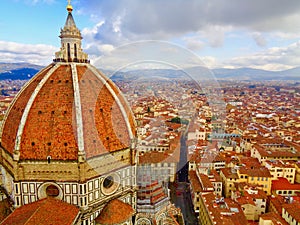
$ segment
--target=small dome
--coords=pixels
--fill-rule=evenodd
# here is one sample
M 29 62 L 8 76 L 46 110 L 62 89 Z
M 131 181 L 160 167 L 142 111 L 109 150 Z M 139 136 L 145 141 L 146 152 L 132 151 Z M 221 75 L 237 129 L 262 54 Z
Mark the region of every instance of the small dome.
M 95 220 L 96 224 L 101 225 L 115 225 L 120 224 L 131 218 L 134 212 L 133 208 L 128 204 L 125 203 L 120 200 L 116 199 L 114 199 L 109 202 L 102 210 L 100 214 Z
M 135 134 L 135 128 L 133 115 L 126 101 L 117 86 L 94 67 L 87 63 L 66 63 L 61 62 L 51 64 L 40 72 L 31 80 L 25 86 L 15 98 L 6 116 L 3 126 L 1 145 L 7 152 L 19 160 L 78 160 L 78 155 L 84 155 L 89 158 L 101 155 L 107 153 L 129 148 L 131 140 Z

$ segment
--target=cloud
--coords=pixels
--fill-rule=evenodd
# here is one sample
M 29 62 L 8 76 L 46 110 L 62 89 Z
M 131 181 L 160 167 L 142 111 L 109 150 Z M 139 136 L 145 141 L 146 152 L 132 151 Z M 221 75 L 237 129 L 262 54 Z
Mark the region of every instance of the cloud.
M 126 39 L 136 38 L 157 39 L 167 39 L 173 36 L 179 36 L 193 32 L 198 32 L 204 30 L 214 30 L 217 37 L 225 33 L 223 27 L 232 27 L 260 32 L 282 31 L 289 33 L 299 32 L 300 28 L 297 21 L 300 19 L 300 1 L 296 0 L 291 0 L 287 3 L 282 0 L 259 0 L 247 1 L 233 0 L 229 2 L 226 0 L 212 0 L 208 1 L 204 0 L 167 0 L 161 1 L 155 0 L 151 1 L 141 0 L 126 0 L 113 1 L 89 0 L 88 5 L 83 0 L 82 7 L 88 12 L 94 14 L 98 14 L 105 18 L 107 27 L 102 29 L 106 32 L 110 31 L 111 36 L 120 35 Z M 221 45 L 219 39 L 213 40 L 211 44 L 216 46 Z M 118 24 L 118 33 L 114 28 L 113 24 Z M 97 38 L 104 38 L 100 34 Z
M 97 58 L 92 62 L 96 67 L 117 71 L 120 69 L 124 68 L 144 66 L 150 63 L 152 67 L 154 64 L 156 67 L 167 66 L 180 69 L 201 66 L 205 66 L 200 57 L 198 56 L 188 49 L 182 47 L 169 42 L 159 41 L 142 41 L 138 42 L 133 42 L 129 44 L 123 45 L 110 51 L 109 54 L 103 55 Z
M 248 67 L 249 65 L 253 68 L 269 70 L 273 70 L 275 71 L 289 69 L 294 67 L 298 67 L 300 64 L 300 41 L 298 41 L 286 47 L 273 47 L 257 53 L 251 55 L 239 57 L 235 57 L 229 60 L 222 62 L 223 65 L 231 65 L 236 68 L 243 67 Z
M 47 4 L 53 4 L 53 3 L 57 1 L 55 0 L 25 0 L 25 3 L 30 5 L 34 5 L 42 3 L 42 4 L 46 3 Z
M 4 63 L 5 62 L 27 62 L 35 64 L 44 65 L 45 65 L 49 64 L 54 57 L 54 53 L 59 50 L 58 49 L 57 47 L 47 45 L 39 44 L 35 45 L 31 44 L 23 44 L 12 42 L 0 41 L 0 59 L 2 59 Z
M 261 33 L 255 32 L 254 34 L 253 32 L 253 36 L 252 34 L 254 41 L 255 39 L 256 44 L 261 47 L 265 47 L 267 44 L 267 42 L 263 35 Z
M 192 37 L 184 37 L 183 39 L 187 48 L 193 51 L 201 50 L 205 45 L 205 44 L 198 36 L 194 36 Z

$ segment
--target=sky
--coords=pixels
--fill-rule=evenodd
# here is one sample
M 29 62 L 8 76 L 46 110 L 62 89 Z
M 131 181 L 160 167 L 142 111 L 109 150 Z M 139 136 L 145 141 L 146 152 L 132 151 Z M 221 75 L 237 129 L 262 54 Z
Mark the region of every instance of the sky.
M 198 57 L 209 68 L 237 68 L 246 67 L 269 70 L 284 70 L 300 66 L 300 0 L 294 0 L 72 0 L 71 3 L 74 9 L 73 14 L 77 27 L 81 30 L 83 38 L 83 50 L 89 54 L 92 63 L 104 56 L 108 56 L 117 50 L 122 49 L 126 56 L 130 57 L 136 49 L 137 43 L 140 51 L 144 46 L 144 54 L 148 54 L 149 48 L 153 48 L 153 42 L 157 42 L 161 52 L 161 48 L 181 50 L 175 54 L 178 59 L 181 52 L 188 52 Z M 0 62 L 25 62 L 43 65 L 51 63 L 55 53 L 60 47 L 59 33 L 65 22 L 67 15 L 66 7 L 68 0 L 1 0 L 0 27 Z M 169 51 L 164 57 L 175 55 Z

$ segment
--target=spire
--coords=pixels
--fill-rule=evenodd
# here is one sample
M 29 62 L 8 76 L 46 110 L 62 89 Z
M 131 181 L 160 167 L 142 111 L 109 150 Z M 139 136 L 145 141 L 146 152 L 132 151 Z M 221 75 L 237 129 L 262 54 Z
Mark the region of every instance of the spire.
M 60 34 L 61 42 L 61 46 L 60 51 L 55 53 L 55 57 L 54 61 L 57 62 L 88 62 L 88 55 L 82 51 L 81 44 L 82 37 L 79 29 L 78 29 L 76 25 L 72 14 L 73 8 L 71 4 L 71 0 L 68 0 L 68 4 L 66 8 L 68 12 L 68 14 L 63 30 L 62 28 Z
M 72 12 L 73 10 L 73 8 L 71 4 L 71 0 L 68 0 L 67 10 L 68 12 Z

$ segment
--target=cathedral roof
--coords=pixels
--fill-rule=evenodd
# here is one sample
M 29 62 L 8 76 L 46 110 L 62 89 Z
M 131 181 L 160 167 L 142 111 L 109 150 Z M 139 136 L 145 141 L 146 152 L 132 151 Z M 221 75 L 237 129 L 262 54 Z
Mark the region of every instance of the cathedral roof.
M 114 199 L 109 202 L 102 210 L 100 214 L 95 220 L 96 224 L 107 225 L 115 225 L 120 224 L 131 218 L 132 215 L 134 211 L 132 207 L 128 204 L 125 203 L 120 200 L 116 199 Z
M 12 213 L 4 220 L 0 224 L 11 225 L 35 225 L 52 224 L 69 225 L 74 223 L 80 211 L 78 207 L 56 199 L 52 198 L 47 198 L 28 204 L 18 208 Z
M 128 148 L 135 131 L 133 116 L 129 107 L 116 85 L 95 68 L 89 64 L 63 63 L 58 63 L 50 65 L 38 73 L 21 91 L 12 103 L 4 122 L 1 145 L 11 155 L 15 154 L 19 155 L 20 160 L 46 160 L 48 156 L 55 160 L 77 160 L 78 154 L 83 153 L 88 158 L 111 152 Z

